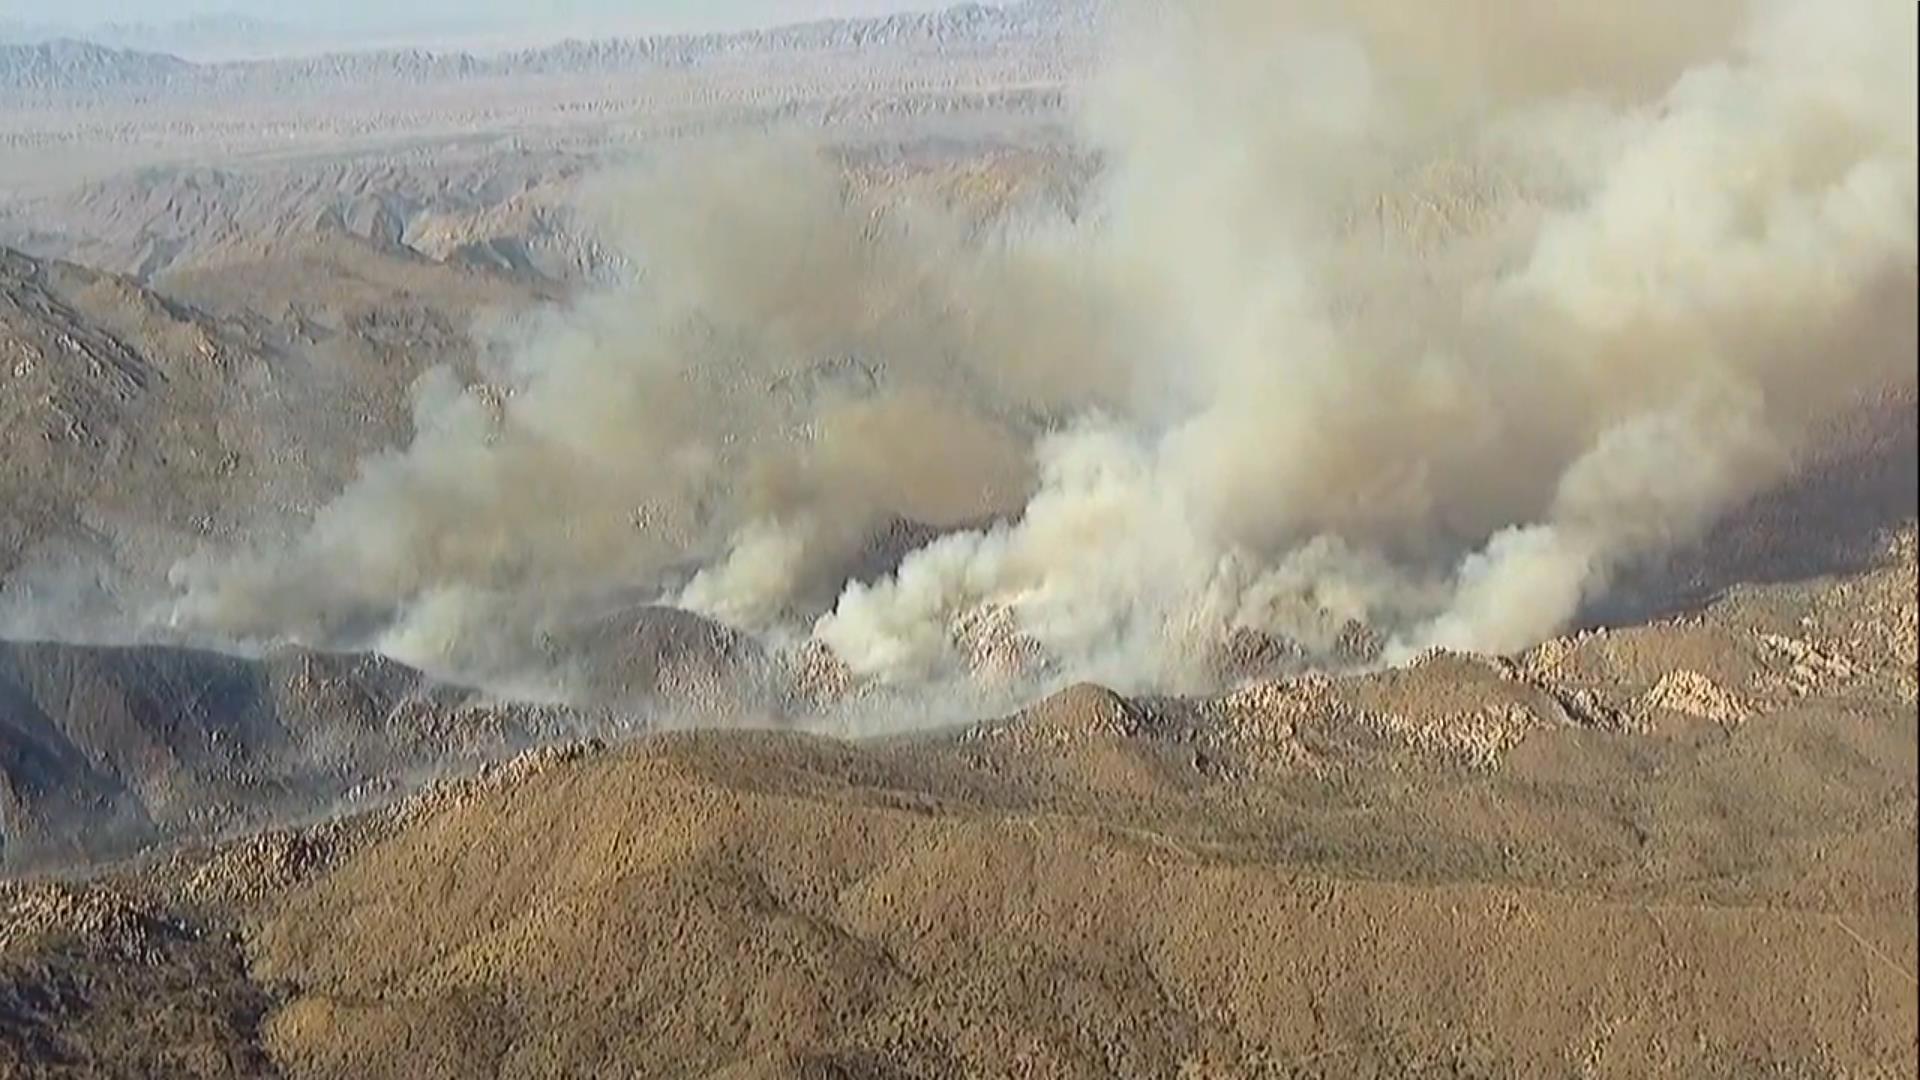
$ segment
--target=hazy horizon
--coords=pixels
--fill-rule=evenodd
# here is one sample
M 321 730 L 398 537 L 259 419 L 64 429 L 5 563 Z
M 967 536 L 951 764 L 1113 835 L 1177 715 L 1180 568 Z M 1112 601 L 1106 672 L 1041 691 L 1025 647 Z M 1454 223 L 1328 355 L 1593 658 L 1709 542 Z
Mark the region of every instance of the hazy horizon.
M 290 13 L 279 0 L 0 0 L 0 28 L 32 36 L 58 34 L 85 37 L 142 29 L 183 39 L 142 44 L 177 45 L 189 51 L 197 44 L 216 52 L 247 51 L 248 41 L 196 42 L 183 34 L 194 21 L 248 21 L 260 23 L 270 39 L 252 43 L 270 51 L 404 44 L 479 48 L 548 41 L 570 36 L 683 32 L 763 26 L 832 17 L 863 16 L 948 7 L 954 0 L 544 0 L 536 4 L 507 0 L 341 0 L 323 12 Z

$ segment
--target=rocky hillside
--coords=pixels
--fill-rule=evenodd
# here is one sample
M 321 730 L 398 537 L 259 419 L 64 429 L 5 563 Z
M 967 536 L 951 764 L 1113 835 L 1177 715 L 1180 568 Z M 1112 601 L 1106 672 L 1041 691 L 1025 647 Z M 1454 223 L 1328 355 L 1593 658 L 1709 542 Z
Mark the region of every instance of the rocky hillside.
M 268 235 L 202 250 L 207 257 L 169 277 L 170 299 L 129 278 L 0 248 L 0 421 L 9 435 L 9 452 L 0 463 L 0 595 L 21 583 L 8 577 L 22 565 L 82 561 L 159 572 L 201 543 L 264 526 L 335 491 L 359 459 L 405 436 L 411 418 L 408 388 L 421 371 L 438 363 L 473 363 L 469 319 L 483 311 L 505 315 L 530 305 L 539 294 L 489 266 L 436 261 L 334 224 L 312 227 L 284 245 Z
M 90 542 L 112 547 L 135 538 L 119 535 L 118 522 L 137 521 L 145 532 L 189 535 L 201 529 L 223 491 L 230 497 L 257 445 L 246 433 L 223 427 L 232 386 L 267 363 L 267 346 L 251 331 L 161 298 L 121 278 L 0 249 L 0 427 L 8 433 L 8 453 L 0 468 L 0 577 L 38 546 Z
M 1392 674 L 1269 681 L 1205 702 L 1132 700 L 1086 685 L 957 736 L 854 745 L 784 735 L 704 734 L 538 753 L 368 815 L 245 839 L 81 885 L 0 885 L 0 1070 L 302 1077 L 628 1075 L 795 1078 L 855 1076 L 1901 1076 L 1914 1067 L 1914 542 L 1909 526 L 1864 574 L 1744 590 L 1693 616 L 1555 641 L 1509 661 L 1437 654 Z
M 440 762 L 442 747 L 406 746 L 408 737 L 423 742 L 424 726 L 408 720 L 454 704 L 435 700 L 416 675 L 392 664 L 291 653 L 256 662 L 187 650 L 0 643 L 0 864 L 17 870 L 38 863 L 98 859 L 168 836 L 210 835 L 323 809 L 358 786 Z M 463 737 L 483 739 L 478 727 Z

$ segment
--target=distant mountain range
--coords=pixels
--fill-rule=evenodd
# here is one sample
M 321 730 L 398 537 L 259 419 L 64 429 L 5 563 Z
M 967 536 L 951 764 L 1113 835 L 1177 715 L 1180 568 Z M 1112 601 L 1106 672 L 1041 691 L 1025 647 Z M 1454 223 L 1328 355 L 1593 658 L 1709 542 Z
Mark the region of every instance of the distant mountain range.
M 30 93 L 85 89 L 100 91 L 164 85 L 193 71 L 193 65 L 172 55 L 117 50 L 89 42 L 62 39 L 40 44 L 0 46 L 0 89 Z
M 106 40 L 53 39 L 26 43 L 19 28 L 0 34 L 0 62 L 0 90 L 27 104 L 61 104 L 100 100 L 183 98 L 324 90 L 346 84 L 417 83 L 548 74 L 604 74 L 687 67 L 725 58 L 770 54 L 817 54 L 878 49 L 948 51 L 1031 46 L 1051 47 L 1086 38 L 1098 13 L 1100 0 L 1025 0 L 1004 7 L 965 3 L 938 11 L 818 21 L 758 30 L 582 40 L 491 54 L 415 49 L 385 49 L 269 59 L 196 62 L 165 51 L 117 47 L 115 41 L 154 39 L 154 34 L 136 27 L 102 35 Z M 217 20 L 196 31 L 204 42 L 212 34 L 264 37 L 277 33 L 274 23 Z
M 109 49 L 164 53 L 196 60 L 219 60 L 263 57 L 315 50 L 315 35 L 291 24 L 234 14 L 203 15 L 163 22 L 106 22 L 77 32 L 70 26 L 0 19 L 0 45 L 36 45 L 74 37 Z M 345 45 L 349 42 L 344 38 L 330 44 Z

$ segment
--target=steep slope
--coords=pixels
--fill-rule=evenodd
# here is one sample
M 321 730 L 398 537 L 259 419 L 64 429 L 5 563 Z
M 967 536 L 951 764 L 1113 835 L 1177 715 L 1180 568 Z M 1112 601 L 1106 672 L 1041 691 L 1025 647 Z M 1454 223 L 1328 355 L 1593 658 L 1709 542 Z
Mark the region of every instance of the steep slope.
M 751 642 L 688 613 L 642 607 L 551 634 L 555 666 L 568 671 L 579 709 L 509 703 L 441 682 L 385 658 L 282 648 L 254 658 L 169 646 L 96 646 L 0 640 L 0 874 L 92 863 L 152 846 L 233 834 L 349 807 L 386 804 L 436 778 L 463 774 L 527 748 L 587 737 L 630 737 L 689 716 L 759 727 L 775 722 L 773 672 Z
M 285 252 L 262 249 L 174 278 L 172 294 L 209 305 L 188 307 L 124 278 L 0 249 L 0 423 L 10 435 L 9 455 L 0 464 L 0 587 L 22 588 L 25 572 L 128 570 L 156 580 L 174 560 L 208 542 L 264 527 L 339 488 L 359 459 L 402 438 L 411 422 L 409 387 L 422 370 L 439 363 L 471 363 L 474 349 L 467 322 L 481 312 L 510 312 L 531 303 L 531 294 L 488 273 L 449 267 L 338 234 L 320 235 Z
M 146 534 L 192 535 L 246 482 L 244 465 L 256 446 L 249 432 L 226 427 L 236 384 L 265 366 L 265 347 L 255 334 L 171 303 L 129 282 L 64 263 L 40 261 L 0 248 L 0 425 L 9 433 L 8 455 L 0 467 L 0 578 L 37 544 L 84 539 L 113 550 L 142 542 Z M 136 521 L 143 535 L 120 532 L 119 521 Z
M 416 672 L 384 659 L 283 649 L 256 660 L 168 646 L 102 647 L 0 642 L 0 867 L 11 873 L 120 856 L 150 845 L 230 835 L 352 806 L 383 803 L 435 777 L 458 775 L 531 746 L 621 727 L 609 718 L 555 709 L 495 703 L 465 690 L 436 684 Z
M 0 718 L 10 759 L 0 766 L 0 863 L 100 857 L 167 834 L 211 833 L 311 810 L 382 770 L 394 753 L 385 727 L 399 705 L 425 692 L 418 676 L 388 664 L 291 654 L 260 662 L 165 648 L 102 649 L 44 644 L 0 643 Z

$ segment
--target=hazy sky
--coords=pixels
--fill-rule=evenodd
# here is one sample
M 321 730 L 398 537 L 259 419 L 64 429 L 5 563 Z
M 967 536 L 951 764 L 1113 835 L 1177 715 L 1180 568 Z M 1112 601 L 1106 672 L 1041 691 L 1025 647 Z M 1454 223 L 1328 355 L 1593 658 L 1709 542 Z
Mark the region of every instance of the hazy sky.
M 294 0 L 0 0 L 0 19 L 81 27 L 108 21 L 166 22 L 188 16 L 230 13 L 288 23 L 315 24 L 327 30 L 380 33 L 430 27 L 508 28 L 535 31 L 552 25 L 674 29 L 793 21 L 823 16 L 937 8 L 944 0 L 321 0 L 307 3 Z

